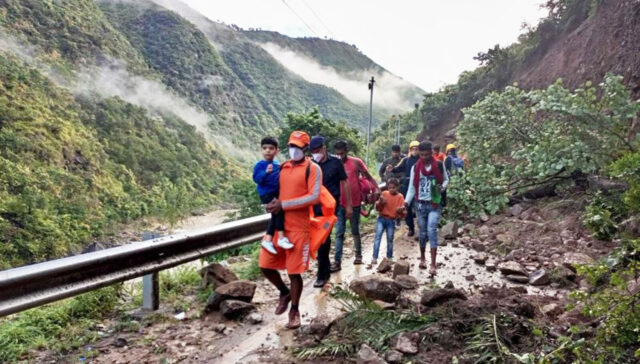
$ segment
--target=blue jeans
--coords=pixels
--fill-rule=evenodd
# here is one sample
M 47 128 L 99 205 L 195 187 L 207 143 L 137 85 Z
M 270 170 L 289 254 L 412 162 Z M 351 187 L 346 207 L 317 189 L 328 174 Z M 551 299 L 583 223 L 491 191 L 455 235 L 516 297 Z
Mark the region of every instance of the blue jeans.
M 373 259 L 377 259 L 378 257 L 381 240 L 383 232 L 386 231 L 387 243 L 387 251 L 386 256 L 389 260 L 393 258 L 393 241 L 395 229 L 396 221 L 395 219 L 388 219 L 384 217 L 380 216 L 377 221 L 376 229 L 376 233 L 374 241 L 373 254 Z
M 431 248 L 437 248 L 438 244 L 437 230 L 442 208 L 439 205 L 436 209 L 430 202 L 425 203 L 421 202 L 416 202 L 416 215 L 420 232 L 419 233 L 419 242 L 421 248 L 425 248 L 427 240 L 429 240 Z
M 346 209 L 342 206 L 338 206 L 336 210 L 337 222 L 335 226 L 336 235 L 335 244 L 335 254 L 334 261 L 339 264 L 341 263 L 344 239 L 346 228 Z M 352 216 L 349 220 L 354 241 L 355 253 L 356 257 L 361 257 L 361 241 L 359 229 L 360 219 L 360 206 L 356 207 L 353 207 L 353 212 Z

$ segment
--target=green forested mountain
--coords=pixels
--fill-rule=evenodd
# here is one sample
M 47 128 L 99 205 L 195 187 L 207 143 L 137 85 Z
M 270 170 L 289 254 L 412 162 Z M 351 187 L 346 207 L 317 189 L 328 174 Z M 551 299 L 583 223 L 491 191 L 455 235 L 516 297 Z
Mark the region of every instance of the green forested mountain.
M 209 206 L 239 177 L 248 176 L 247 161 L 235 158 L 257 153 L 257 141 L 265 134 L 276 135 L 288 112 L 306 112 L 316 106 L 325 117 L 355 126 L 363 126 L 368 115 L 366 106 L 354 104 L 334 89 L 309 82 L 283 66 L 244 31 L 211 21 L 194 12 L 174 12 L 177 2 L 72 0 L 66 1 L 0 0 L 0 268 L 49 259 L 80 251 L 86 243 L 107 232 L 115 223 L 126 222 L 148 215 L 175 217 L 197 207 Z M 335 41 L 330 45 L 347 60 L 331 59 L 336 70 L 365 57 L 353 47 Z M 168 100 L 180 108 L 189 108 L 187 113 L 158 105 Z M 382 69 L 369 60 L 367 67 Z M 200 119 L 191 121 L 188 115 L 196 115 Z
M 179 120 L 149 116 L 146 110 L 115 98 L 103 99 L 87 96 L 76 98 L 66 90 L 55 85 L 38 71 L 10 56 L 0 56 L 0 268 L 56 257 L 81 250 L 86 241 L 101 234 L 114 222 L 124 222 L 149 214 L 166 215 L 209 204 L 213 201 L 214 193 L 231 178 L 220 170 L 234 168 L 225 157 L 208 145 L 203 136 L 192 127 Z

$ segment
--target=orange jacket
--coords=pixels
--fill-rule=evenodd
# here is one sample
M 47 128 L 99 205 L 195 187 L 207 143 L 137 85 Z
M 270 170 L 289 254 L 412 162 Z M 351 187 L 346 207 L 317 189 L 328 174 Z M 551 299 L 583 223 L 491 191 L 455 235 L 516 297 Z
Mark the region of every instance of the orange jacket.
M 443 162 L 445 160 L 446 156 L 444 153 L 440 152 L 436 154 L 434 152 L 434 158 L 439 161 Z
M 291 161 L 284 162 L 281 167 L 279 181 L 280 186 L 279 195 L 285 215 L 285 231 L 309 231 L 310 227 L 310 207 L 319 202 L 322 183 L 322 171 L 318 165 L 306 158 L 302 163 L 295 164 Z M 308 165 L 309 167 L 309 174 L 308 179 L 305 179 Z

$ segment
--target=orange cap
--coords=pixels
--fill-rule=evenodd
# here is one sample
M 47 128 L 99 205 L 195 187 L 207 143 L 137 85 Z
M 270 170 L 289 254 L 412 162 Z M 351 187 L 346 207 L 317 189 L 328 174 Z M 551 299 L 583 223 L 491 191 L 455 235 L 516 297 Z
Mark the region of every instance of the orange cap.
M 293 131 L 290 135 L 289 139 L 288 144 L 293 145 L 294 145 L 300 148 L 304 148 L 308 146 L 310 142 L 310 138 L 308 134 L 306 132 L 300 131 Z

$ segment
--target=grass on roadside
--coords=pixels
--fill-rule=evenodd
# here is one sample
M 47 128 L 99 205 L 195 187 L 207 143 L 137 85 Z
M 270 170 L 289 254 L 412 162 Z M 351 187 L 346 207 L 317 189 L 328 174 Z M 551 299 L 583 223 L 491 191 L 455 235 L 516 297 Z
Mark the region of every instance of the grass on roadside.
M 29 359 L 29 351 L 40 349 L 48 349 L 59 352 L 66 352 L 76 349 L 85 343 L 98 339 L 98 333 L 92 329 L 95 323 L 113 313 L 120 299 L 121 285 L 115 285 L 90 292 L 59 302 L 26 311 L 8 318 L 0 320 L 0 362 L 12 362 Z

